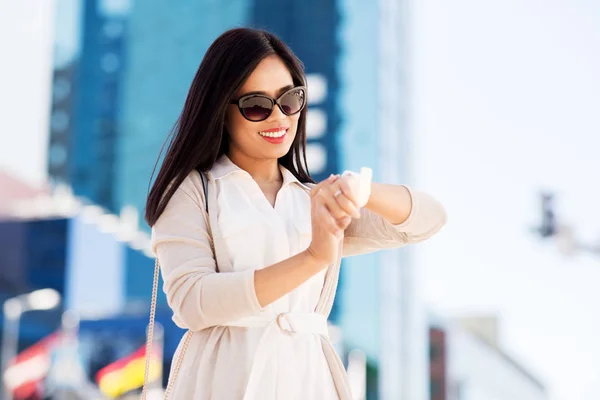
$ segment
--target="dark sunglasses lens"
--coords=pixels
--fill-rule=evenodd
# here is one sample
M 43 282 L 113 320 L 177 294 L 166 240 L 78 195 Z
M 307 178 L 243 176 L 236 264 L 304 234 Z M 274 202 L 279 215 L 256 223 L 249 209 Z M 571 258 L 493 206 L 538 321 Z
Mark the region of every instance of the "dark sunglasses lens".
M 254 96 L 243 100 L 241 104 L 242 111 L 244 116 L 248 119 L 252 121 L 260 121 L 266 119 L 269 115 L 272 109 L 273 104 L 269 99 L 262 97 L 258 96 Z
M 297 113 L 303 108 L 305 101 L 305 92 L 303 88 L 298 88 L 286 93 L 280 101 L 281 107 L 284 113 L 288 115 L 292 115 Z

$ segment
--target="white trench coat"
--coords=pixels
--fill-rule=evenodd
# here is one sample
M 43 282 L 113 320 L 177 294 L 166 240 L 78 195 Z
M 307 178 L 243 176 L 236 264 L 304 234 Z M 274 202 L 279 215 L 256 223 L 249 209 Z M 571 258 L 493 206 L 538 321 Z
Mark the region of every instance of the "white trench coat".
M 345 370 L 328 337 L 327 321 L 336 291 L 341 258 L 423 241 L 437 232 L 447 220 L 444 209 L 433 197 L 418 191 L 411 191 L 412 213 L 402 225 L 393 225 L 363 208 L 361 218 L 353 221 L 346 230 L 337 261 L 290 293 L 264 308 L 258 302 L 254 288 L 254 271 L 279 262 L 306 249 L 311 240 L 310 187 L 301 183 L 285 168 L 281 167 L 284 181 L 273 208 L 267 200 L 255 181 L 223 155 L 206 175 L 208 184 L 208 199 L 204 198 L 203 184 L 199 172 L 193 171 L 181 184 L 153 228 L 152 239 L 153 250 L 159 259 L 167 300 L 174 313 L 173 319 L 178 326 L 191 331 L 192 335 L 173 386 L 172 399 L 201 400 L 351 399 Z M 174 359 L 181 354 L 181 342 Z M 208 201 L 208 214 L 204 208 Z

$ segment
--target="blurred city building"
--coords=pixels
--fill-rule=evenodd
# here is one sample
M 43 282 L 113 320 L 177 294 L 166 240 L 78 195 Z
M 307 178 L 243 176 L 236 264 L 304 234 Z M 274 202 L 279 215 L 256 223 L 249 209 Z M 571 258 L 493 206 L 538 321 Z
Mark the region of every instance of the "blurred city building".
M 118 121 L 120 117 L 121 103 L 125 26 L 129 1 L 97 1 L 57 0 L 56 4 L 55 33 L 53 59 L 54 63 L 49 140 L 48 174 L 52 182 L 67 184 L 72 187 L 76 195 L 84 197 L 112 211 L 116 211 L 115 183 L 118 163 L 117 154 Z
M 339 11 L 334 2 L 311 1 L 295 4 L 256 0 L 217 3 L 208 1 L 178 3 L 140 2 L 133 7 L 129 0 L 93 0 L 84 2 L 73 0 L 57 0 L 52 104 L 48 169 L 52 182 L 69 184 L 75 193 L 115 213 L 128 204 L 143 211 L 150 178 L 158 155 L 181 111 L 185 97 L 197 68 L 208 46 L 222 31 L 235 26 L 249 25 L 264 27 L 278 33 L 294 50 L 305 63 L 311 89 L 310 98 L 309 155 L 312 174 L 319 179 L 340 168 L 336 143 L 340 121 L 337 66 L 341 50 L 337 37 L 340 23 Z
M 497 321 L 495 317 L 486 316 L 484 317 L 472 317 L 449 321 L 433 318 L 429 330 L 430 352 L 430 400 L 548 400 L 545 386 L 527 370 L 499 347 L 497 341 Z
M 2 352 L 8 351 L 7 343 L 14 343 L 14 352 L 19 354 L 9 365 L 2 375 L 17 399 L 46 387 L 63 394 L 83 390 L 87 395 L 67 398 L 91 398 L 88 393 L 96 386 L 91 383 L 99 370 L 124 357 L 144 344 L 152 282 L 153 259 L 149 257 L 149 239 L 146 232 L 139 231 L 127 214 L 116 216 L 97 206 L 75 197 L 65 187 L 57 186 L 52 191 L 32 188 L 5 173 L 1 173 L 3 188 L 19 188 L 14 191 L 0 191 L 0 202 L 3 206 L 0 218 L 0 236 L 3 256 L 0 260 L 0 300 L 4 304 L 2 328 Z M 163 328 L 164 370 L 168 370 L 175 349 L 184 331 L 175 326 L 163 292 L 159 287 L 157 313 L 157 320 Z M 6 304 L 41 289 L 55 291 L 60 299 L 59 307 L 21 309 L 15 319 L 8 319 Z M 78 315 L 76 348 L 61 348 L 53 338 L 60 329 L 65 310 Z M 86 380 L 72 387 L 65 387 L 65 382 L 73 377 L 73 358 L 68 358 L 69 353 L 81 361 L 82 369 L 86 375 Z

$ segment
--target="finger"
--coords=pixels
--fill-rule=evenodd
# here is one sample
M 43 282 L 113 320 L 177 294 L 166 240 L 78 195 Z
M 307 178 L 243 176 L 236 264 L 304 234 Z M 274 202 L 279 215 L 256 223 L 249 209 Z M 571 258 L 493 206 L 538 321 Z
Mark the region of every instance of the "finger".
M 336 181 L 336 186 L 338 186 L 342 193 L 351 201 L 356 205 L 358 204 L 357 199 L 358 194 L 356 192 L 355 194 L 356 188 L 350 183 L 350 179 L 355 179 L 348 176 L 346 176 Z
M 339 226 L 338 228 L 337 222 L 331 215 L 331 214 L 325 205 L 320 205 L 319 210 L 318 217 L 324 228 L 328 233 L 336 235 L 339 230 Z
M 352 220 L 352 217 L 348 216 L 347 216 L 340 219 L 336 220 L 336 223 L 339 228 L 339 229 L 344 230 L 348 227 Z
M 331 214 L 333 218 L 337 220 L 349 215 L 346 211 L 341 208 L 333 194 L 336 189 L 333 185 L 331 185 L 321 189 L 321 191 L 319 195 L 319 199 L 323 202 Z
M 351 201 L 342 191 L 338 194 L 334 193 L 334 198 L 339 206 L 343 210 L 348 214 L 355 218 L 360 218 L 360 212 L 358 208 L 353 201 Z
M 337 233 L 336 231 L 335 235 L 337 238 L 341 238 L 344 236 L 344 232 L 347 227 L 351 223 L 352 217 L 348 216 L 345 217 L 336 221 L 338 228 Z
M 311 191 L 310 194 L 311 198 L 316 196 L 323 187 L 330 184 L 335 181 L 339 178 L 339 175 L 335 175 L 333 174 L 326 179 L 317 184 Z

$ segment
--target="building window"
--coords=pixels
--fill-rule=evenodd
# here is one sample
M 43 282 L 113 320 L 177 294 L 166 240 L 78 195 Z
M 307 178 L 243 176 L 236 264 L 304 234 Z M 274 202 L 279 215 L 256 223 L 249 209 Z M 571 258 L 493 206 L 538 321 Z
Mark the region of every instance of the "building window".
M 52 114 L 51 119 L 51 123 L 50 121 L 52 131 L 57 132 L 64 132 L 67 130 L 69 123 L 69 114 L 65 111 L 61 109 L 56 109 Z
M 314 105 L 319 104 L 324 102 L 327 96 L 327 81 L 324 75 L 320 74 L 307 74 L 307 81 L 308 105 Z
M 308 143 L 306 149 L 306 153 L 307 163 L 309 170 L 312 174 L 319 174 L 325 169 L 327 161 L 327 155 L 325 147 L 320 143 Z
M 53 167 L 58 167 L 64 165 L 66 161 L 67 157 L 67 152 L 65 147 L 59 144 L 54 144 L 50 146 L 48 157 L 49 155 L 49 164 Z
M 101 66 L 104 72 L 108 73 L 112 73 L 116 71 L 119 67 L 119 60 L 118 56 L 114 53 L 106 53 L 102 58 L 101 62 Z
M 59 77 L 54 80 L 53 86 L 53 90 L 52 90 L 55 102 L 59 102 L 65 99 L 70 93 L 71 89 L 71 85 L 69 81 L 63 77 Z
M 321 109 L 317 109 L 309 108 L 307 114 L 307 123 L 306 130 L 308 139 L 317 139 L 322 137 L 325 135 L 327 126 L 327 114 Z
M 126 16 L 130 13 L 132 6 L 132 0 L 100 0 L 97 4 L 99 14 L 105 17 L 121 17 Z
M 122 36 L 124 29 L 123 25 L 121 22 L 113 21 L 108 21 L 103 27 L 103 33 L 106 38 L 111 39 L 116 39 Z

